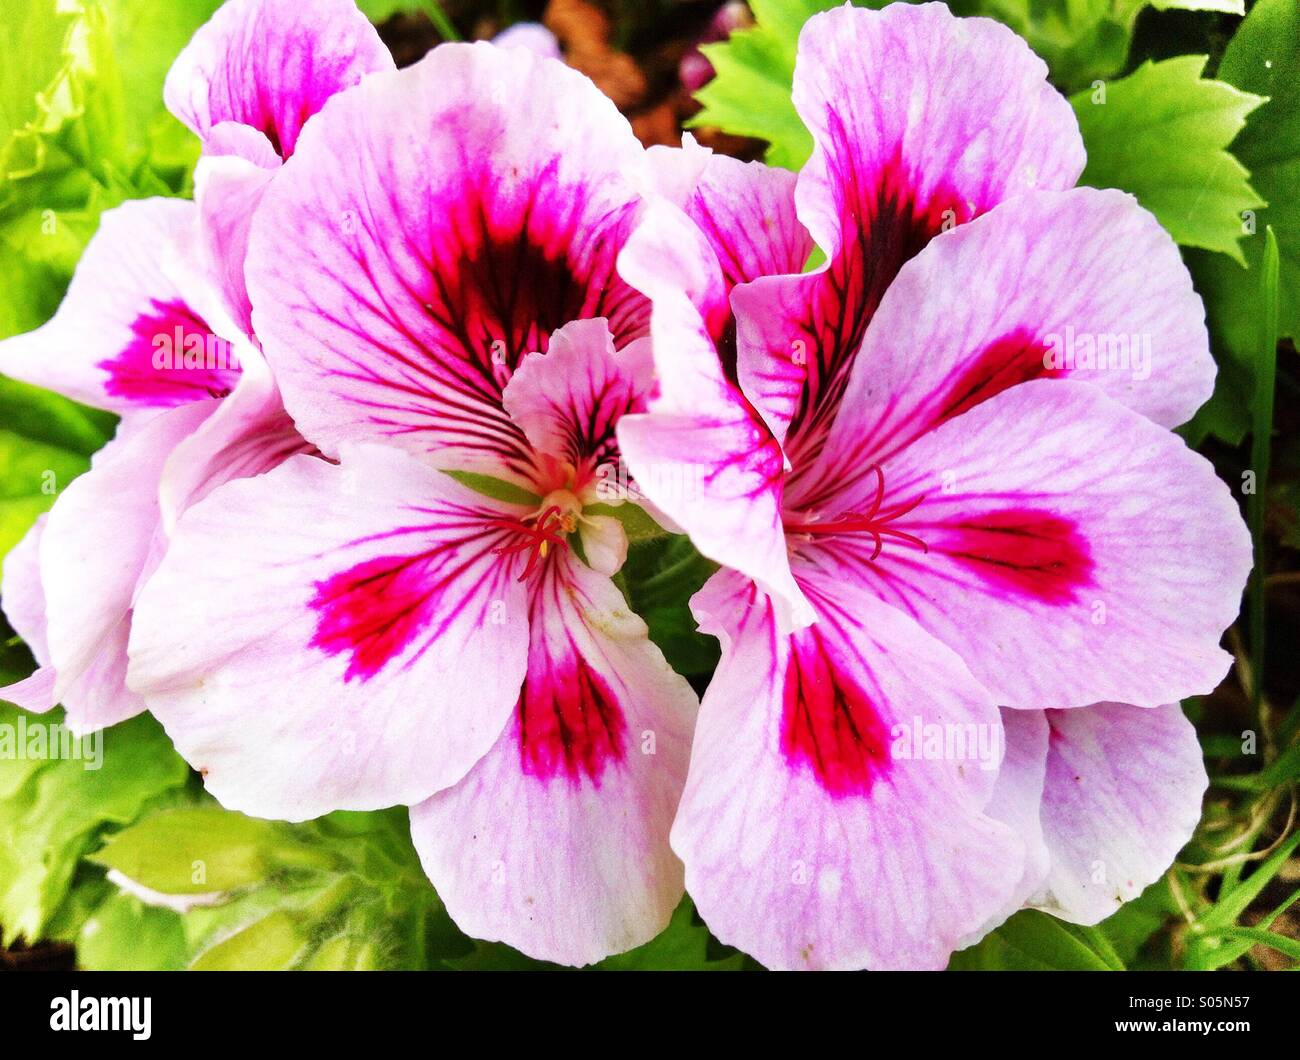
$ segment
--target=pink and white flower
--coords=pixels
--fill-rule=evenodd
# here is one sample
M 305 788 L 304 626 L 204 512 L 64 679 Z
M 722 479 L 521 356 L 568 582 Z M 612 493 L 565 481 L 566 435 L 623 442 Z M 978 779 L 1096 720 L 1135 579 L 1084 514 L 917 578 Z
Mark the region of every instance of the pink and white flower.
M 93 459 L 91 470 L 68 485 L 51 509 L 6 558 L 4 607 L 9 620 L 33 650 L 41 667 L 29 679 L 0 690 L 1 696 L 30 710 L 44 711 L 61 702 L 72 730 L 83 733 L 114 724 L 144 710 L 143 700 L 125 686 L 126 648 L 134 599 L 166 547 L 168 530 L 184 507 L 230 477 L 260 472 L 305 445 L 284 413 L 269 372 L 254 344 L 225 315 L 214 284 L 184 266 L 196 221 L 193 203 L 156 199 L 129 203 L 106 213 L 81 261 L 60 310 L 42 329 L 0 343 L 0 371 L 122 416 L 116 435 Z
M 647 940 L 664 927 L 683 892 L 682 870 L 667 841 L 682 785 L 697 700 L 686 681 L 672 671 L 613 581 L 628 544 L 616 511 L 598 506 L 601 466 L 619 460 L 614 427 L 625 412 L 642 410 L 651 384 L 647 301 L 617 276 L 614 265 L 641 208 L 631 177 L 644 158 L 627 122 L 587 79 L 551 59 L 482 44 L 442 46 L 407 70 L 373 75 L 335 98 L 305 128 L 253 217 L 246 274 L 254 324 L 296 425 L 327 459 L 296 456 L 265 475 L 227 484 L 183 515 L 168 553 L 139 598 L 131 639 L 131 682 L 223 805 L 254 814 L 300 820 L 336 809 L 412 805 L 412 834 L 431 880 L 462 929 L 548 959 L 581 965 Z
M 701 629 L 722 640 L 723 660 L 702 704 L 687 785 L 672 835 L 693 898 L 714 933 L 774 967 L 935 967 L 1027 900 L 1076 919 L 1093 921 L 1157 877 L 1189 834 L 1205 782 L 1190 727 L 1171 702 L 1212 689 L 1230 665 L 1218 637 L 1234 617 L 1251 558 L 1248 538 L 1228 488 L 1170 431 L 1211 394 L 1214 372 L 1200 306 L 1173 242 L 1129 196 L 1074 187 L 1085 157 L 1071 110 L 1023 42 L 993 21 L 954 19 L 942 4 L 895 5 L 879 12 L 845 8 L 812 18 L 801 35 L 793 99 L 816 144 L 799 178 L 686 151 L 701 179 L 687 196 L 673 187 L 647 213 L 620 260 L 621 274 L 651 300 L 653 348 L 662 385 L 647 414 L 625 417 L 618 431 L 626 459 L 655 502 L 725 567 L 692 601 Z M 1000 772 L 960 755 L 913 756 L 897 738 L 919 723 L 942 732 L 1003 732 L 1012 753 Z M 654 469 L 668 462 L 696 468 L 703 496 L 654 489 Z M 1119 337 L 1136 339 L 1142 364 L 1118 356 Z M 1063 349 L 1085 334 L 1094 340 L 1092 359 Z M 1106 883 L 1089 886 L 1079 873 L 1104 861 Z M 826 253 L 822 266 L 803 272 L 813 242 Z
M 68 486 L 51 511 L 6 558 L 5 611 L 13 626 L 28 642 L 42 667 L 30 678 L 1 691 L 5 697 L 32 711 L 64 703 L 69 726 L 82 733 L 113 724 L 144 710 L 143 700 L 125 686 L 126 649 L 134 601 L 164 551 L 178 514 L 224 481 L 269 470 L 288 455 L 311 450 L 295 430 L 248 326 L 243 276 L 247 218 L 273 172 L 237 158 L 231 178 L 218 158 L 205 157 L 195 174 L 198 204 L 163 198 L 130 202 L 105 213 L 55 317 L 36 331 L 0 343 L 0 372 L 121 415 L 117 436 L 94 458 L 91 471 Z M 311 7 L 279 0 L 232 0 L 199 32 L 169 73 L 166 95 L 171 110 L 203 138 L 205 153 L 241 143 L 251 159 L 291 150 L 304 124 L 334 92 L 393 62 L 372 28 L 351 4 L 334 0 Z

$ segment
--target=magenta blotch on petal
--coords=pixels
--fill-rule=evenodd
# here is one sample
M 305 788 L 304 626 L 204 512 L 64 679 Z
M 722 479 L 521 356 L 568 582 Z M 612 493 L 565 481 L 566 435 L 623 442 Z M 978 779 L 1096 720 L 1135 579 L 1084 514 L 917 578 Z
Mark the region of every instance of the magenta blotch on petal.
M 287 407 L 307 437 L 330 455 L 345 441 L 381 441 L 435 457 L 442 465 L 526 483 L 531 462 L 528 443 L 502 406 L 502 391 L 523 356 L 545 350 L 552 332 L 575 319 L 605 317 L 618 349 L 647 331 L 648 305 L 614 274 L 614 262 L 636 214 L 637 196 L 623 174 L 643 153 L 624 117 L 584 77 L 554 61 L 483 45 L 443 45 L 410 69 L 373 77 L 338 99 L 309 125 L 296 153 L 270 189 L 254 223 L 248 272 L 256 328 L 283 391 Z

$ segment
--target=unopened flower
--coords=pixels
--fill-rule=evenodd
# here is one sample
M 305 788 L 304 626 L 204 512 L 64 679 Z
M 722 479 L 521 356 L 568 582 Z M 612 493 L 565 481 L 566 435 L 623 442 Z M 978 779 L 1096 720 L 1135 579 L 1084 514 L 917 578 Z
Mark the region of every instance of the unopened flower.
M 701 628 L 722 640 L 723 659 L 702 704 L 687 786 L 672 836 L 696 904 L 716 935 L 775 967 L 942 967 L 951 952 L 1035 897 L 1056 913 L 1089 923 L 1155 878 L 1190 832 L 1204 780 L 1188 725 L 1171 702 L 1213 688 L 1230 664 L 1217 639 L 1233 617 L 1250 562 L 1249 540 L 1228 489 L 1168 428 L 1185 421 L 1213 388 L 1202 310 L 1173 242 L 1129 196 L 1073 187 L 1085 158 L 1070 106 L 1045 81 L 1045 67 L 1012 32 L 986 19 L 955 20 L 942 5 L 896 5 L 880 12 L 845 8 L 812 18 L 801 35 L 793 98 L 817 146 L 798 178 L 688 151 L 679 166 L 700 170 L 696 188 L 653 206 L 619 263 L 622 274 L 653 301 L 652 335 L 661 388 L 648 413 L 621 421 L 622 450 L 651 497 L 723 570 L 692 601 Z M 1018 756 L 997 770 L 944 742 L 1002 733 L 999 706 L 1027 713 L 1006 726 Z M 703 497 L 656 491 L 646 470 L 670 461 L 698 469 Z M 1067 327 L 1096 337 L 1092 358 L 1058 358 Z M 1090 844 L 1112 872 L 1100 885 L 1075 880 Z M 937 733 L 938 753 L 911 753 L 916 726 Z M 803 272 L 813 240 L 826 254 L 822 266 Z M 1065 790 L 1071 762 L 1084 789 Z M 1130 827 L 1151 851 L 1136 857 Z M 1128 758 L 1106 767 L 1121 740 Z

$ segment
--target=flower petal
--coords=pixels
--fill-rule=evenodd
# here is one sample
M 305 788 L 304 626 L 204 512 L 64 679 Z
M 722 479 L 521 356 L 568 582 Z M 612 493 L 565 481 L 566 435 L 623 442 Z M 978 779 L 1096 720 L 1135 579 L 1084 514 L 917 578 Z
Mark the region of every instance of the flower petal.
M 58 675 L 53 693 L 66 709 L 68 726 L 80 734 L 111 726 L 144 710 L 144 701 L 125 686 L 127 636 L 135 596 L 165 546 L 160 520 L 159 485 L 165 463 L 177 448 L 220 406 L 210 399 L 171 409 L 116 437 L 93 458 L 91 470 L 69 484 L 51 510 L 40 544 L 41 579 L 46 599 L 49 662 Z
M 266 190 L 280 165 L 278 157 L 267 167 L 233 154 L 202 156 L 194 170 L 195 196 L 200 218 L 199 232 L 200 250 L 207 268 L 224 301 L 226 311 L 245 335 L 252 335 L 251 303 L 248 297 L 245 272 L 251 222 Z M 227 124 L 222 129 L 243 129 Z
M 584 558 L 593 570 L 610 577 L 617 573 L 626 561 L 629 544 L 624 526 L 617 517 L 607 515 L 584 515 L 579 519 L 578 530 Z
M 34 524 L 4 558 L 3 578 L 0 582 L 0 591 L 4 614 L 12 628 L 25 642 L 38 662 L 43 663 L 48 659 L 46 632 L 45 594 L 40 582 L 39 561 L 39 547 L 49 515 L 45 513 L 38 517 Z
M 165 465 L 160 484 L 159 500 L 163 530 L 170 536 L 180 515 L 223 483 L 269 471 L 293 455 L 315 451 L 300 435 L 285 411 L 273 378 L 257 350 L 246 343 L 239 347 L 243 369 L 237 387 L 191 435 L 177 443 Z
M 1045 711 L 1051 729 L 1042 806 L 1042 825 L 1051 863 L 1043 893 L 1033 904 L 1074 923 L 1098 923 L 1161 877 L 1191 836 L 1201 816 L 1201 801 L 1208 784 L 1196 731 L 1176 703 L 1147 709 L 1116 703 L 1101 703 L 1081 709 Z
M 798 219 L 795 203 L 796 175 L 758 162 L 746 163 L 726 156 L 710 153 L 682 207 L 704 234 L 716 255 L 728 293 L 734 286 L 766 276 L 802 271 L 813 249 L 812 238 Z
M 464 780 L 412 809 L 412 834 L 429 877 L 458 925 L 475 938 L 503 941 L 534 957 L 578 966 L 647 942 L 665 927 L 683 892 L 682 867 L 668 846 L 668 834 L 685 776 L 697 699 L 684 679 L 672 671 L 612 582 L 571 558 L 551 565 L 533 592 L 528 674 L 514 718 L 497 743 Z
M 526 441 L 501 407 L 501 391 L 523 355 L 545 349 L 551 333 L 572 320 L 605 316 L 619 348 L 646 331 L 645 301 L 614 276 L 614 261 L 636 212 L 637 196 L 621 173 L 642 155 L 626 121 L 589 81 L 556 61 L 482 44 L 441 46 L 412 68 L 373 77 L 337 100 L 309 125 L 295 155 L 269 189 L 253 224 L 248 269 L 255 324 L 290 411 L 305 435 L 330 456 L 346 441 L 387 441 L 420 453 L 434 452 L 443 465 L 525 482 L 529 460 Z
M 55 672 L 48 664 L 44 591 L 40 583 L 39 566 L 39 548 L 48 514 L 42 514 L 19 542 L 5 556 L 3 567 L 3 580 L 0 584 L 0 603 L 11 626 L 27 644 L 38 664 L 37 670 L 27 678 L 0 688 L 0 700 L 11 702 L 29 711 L 42 712 L 53 708 Z
M 689 535 L 700 552 L 747 575 L 794 607 L 798 621 L 807 623 L 811 612 L 790 572 L 780 514 L 784 468 L 782 451 L 733 382 L 727 379 L 701 306 L 726 304 L 722 270 L 705 236 L 679 209 L 662 200 L 646 206 L 644 223 L 637 229 L 620 259 L 620 272 L 651 299 L 653 346 L 659 384 L 648 414 L 625 415 L 618 427 L 620 447 L 639 489 Z
M 911 440 L 1010 387 L 1033 378 L 1067 378 L 1095 384 L 1115 400 L 1169 428 L 1186 421 L 1213 390 L 1215 367 L 1209 349 L 1203 309 L 1175 244 L 1154 219 L 1123 192 L 1082 188 L 1021 197 L 934 241 L 904 267 L 882 301 L 849 381 L 845 401 L 821 456 L 819 473 L 836 480 L 842 468 L 884 459 Z
M 1096 386 L 1070 381 L 1037 380 L 1018 384 L 941 425 L 882 464 L 883 501 L 875 505 L 877 477 L 861 472 L 810 501 L 836 513 L 880 511 L 874 523 L 886 526 L 883 543 L 868 532 L 814 534 L 802 549 L 832 558 L 843 576 L 866 584 L 955 650 L 1002 705 L 1033 709 L 1044 703 L 1073 708 L 1108 698 L 1150 706 L 1213 689 L 1232 661 L 1218 645 L 1222 632 L 1235 618 L 1252 558 L 1249 536 L 1231 494 L 1209 463 L 1172 434 L 1110 400 Z
M 24 710 L 35 713 L 43 713 L 53 708 L 56 703 L 54 695 L 54 685 L 56 676 L 52 668 L 40 665 L 33 673 L 26 678 L 6 686 L 0 686 L 0 700 L 12 703 Z
M 532 353 L 523 358 L 503 391 L 504 407 L 535 449 L 588 471 L 618 457 L 615 427 L 624 414 L 644 407 L 645 397 L 652 385 L 654 369 L 647 340 L 637 340 L 617 352 L 605 319 L 576 320 L 553 333 L 546 353 Z
M 1044 838 L 1040 814 L 1045 778 L 1049 729 L 1044 712 L 1002 708 L 1001 713 L 1006 749 L 992 797 L 984 810 L 987 815 L 1012 827 L 1025 845 L 1024 867 L 1019 884 L 1002 908 L 977 931 L 962 941 L 959 949 L 975 944 L 996 928 L 1041 890 L 1048 873 L 1050 857 Z
M 89 405 L 118 412 L 155 411 L 227 393 L 238 380 L 239 366 L 227 340 L 214 334 L 207 320 L 220 310 L 189 285 L 183 290 L 167 266 L 168 259 L 189 235 L 196 216 L 193 203 L 170 199 L 130 201 L 104 214 L 99 228 L 80 260 L 64 300 L 53 318 L 37 330 L 0 342 L 0 373 L 59 392 Z
M 688 779 L 671 840 L 686 866 L 687 889 L 714 934 L 773 968 L 941 968 L 957 943 L 1005 906 L 1021 876 L 1023 849 L 1011 829 L 984 814 L 997 774 L 982 763 L 912 754 L 911 731 L 927 725 L 983 731 L 987 748 L 1001 752 L 998 710 L 954 654 L 919 630 L 907 617 L 860 592 L 818 597 L 821 620 L 793 637 L 779 635 L 772 607 L 751 583 L 732 572 L 721 572 L 692 601 L 702 629 L 722 639 L 723 659 L 702 703 Z
M 208 788 L 228 809 L 300 821 L 338 808 L 365 809 L 418 801 L 460 779 L 494 743 L 508 720 L 524 672 L 527 641 L 526 599 L 513 565 L 492 551 L 509 537 L 492 522 L 523 511 L 469 490 L 397 449 L 349 446 L 339 467 L 312 456 L 295 456 L 267 474 L 226 484 L 183 515 L 166 556 L 137 601 L 131 644 L 131 686 L 141 691 L 184 757 L 205 774 Z
M 229 0 L 199 29 L 168 72 L 163 94 L 169 110 L 205 142 L 214 128 L 225 122 L 235 122 L 261 132 L 283 158 L 292 154 L 304 123 L 321 109 L 330 96 L 358 83 L 367 73 L 394 69 L 392 57 L 367 19 L 351 0 Z
M 943 4 L 894 4 L 881 11 L 843 7 L 811 18 L 800 36 L 794 86 L 795 106 L 812 133 L 816 148 L 798 180 L 799 216 L 828 257 L 824 267 L 806 276 L 765 279 L 737 290 L 741 383 L 780 439 L 792 433 L 791 461 L 816 449 L 842 397 L 849 369 L 878 303 L 901 266 L 940 231 L 973 218 L 1012 196 L 1038 188 L 1068 188 L 1078 179 L 1086 157 L 1070 104 L 1046 81 L 1046 66 L 1014 32 L 988 19 L 955 19 Z

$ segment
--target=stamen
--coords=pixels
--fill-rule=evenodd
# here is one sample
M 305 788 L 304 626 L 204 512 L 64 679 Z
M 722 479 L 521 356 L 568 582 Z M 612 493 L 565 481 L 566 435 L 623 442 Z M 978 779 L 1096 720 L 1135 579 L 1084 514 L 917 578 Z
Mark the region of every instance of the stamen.
M 569 547 L 563 528 L 564 512 L 558 505 L 551 505 L 537 515 L 518 520 L 503 518 L 488 520 L 490 525 L 522 535 L 524 540 L 493 548 L 492 553 L 502 555 L 513 555 L 527 551 L 529 554 L 523 571 L 517 580 L 521 582 L 525 581 L 532 575 L 539 561 L 547 556 L 551 545 L 565 549 Z
M 881 506 L 884 497 L 885 487 L 883 472 L 879 465 L 872 465 L 870 469 L 877 477 L 876 491 L 869 512 L 862 514 L 849 512 L 833 520 L 803 519 L 788 520 L 783 523 L 787 532 L 815 535 L 850 533 L 870 533 L 874 540 L 874 548 L 869 560 L 874 561 L 881 553 L 886 536 L 909 543 L 928 553 L 928 546 L 917 536 L 892 528 L 888 524 L 912 511 L 925 500 L 924 494 L 910 502 L 882 511 Z

